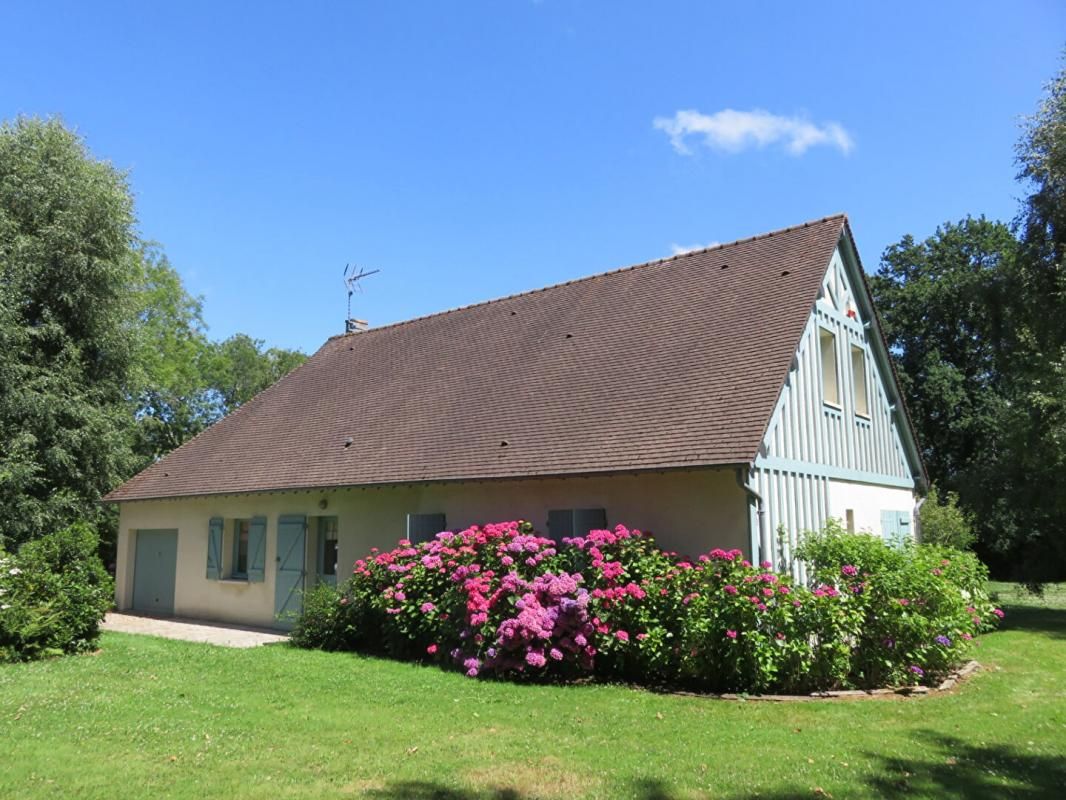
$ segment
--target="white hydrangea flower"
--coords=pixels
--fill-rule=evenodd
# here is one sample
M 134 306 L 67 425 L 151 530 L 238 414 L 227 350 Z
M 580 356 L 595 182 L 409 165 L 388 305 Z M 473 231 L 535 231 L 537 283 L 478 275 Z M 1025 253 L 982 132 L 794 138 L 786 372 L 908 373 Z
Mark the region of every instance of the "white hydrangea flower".
M 9 570 L 9 574 L 12 575 L 16 575 L 21 574 L 22 571 L 19 568 L 15 567 L 17 568 L 12 568 Z

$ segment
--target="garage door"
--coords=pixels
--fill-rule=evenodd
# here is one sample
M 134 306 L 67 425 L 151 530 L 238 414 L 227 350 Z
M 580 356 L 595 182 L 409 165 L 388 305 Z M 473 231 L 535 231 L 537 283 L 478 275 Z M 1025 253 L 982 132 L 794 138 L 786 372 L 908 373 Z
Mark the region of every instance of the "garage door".
M 133 609 L 147 614 L 173 615 L 176 571 L 177 530 L 138 530 L 136 536 L 136 551 L 134 571 Z

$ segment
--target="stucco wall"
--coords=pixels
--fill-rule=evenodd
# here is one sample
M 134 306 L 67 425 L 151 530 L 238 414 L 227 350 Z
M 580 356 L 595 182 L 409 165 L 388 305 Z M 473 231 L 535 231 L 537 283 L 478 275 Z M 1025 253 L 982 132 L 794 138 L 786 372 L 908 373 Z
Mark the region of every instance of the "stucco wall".
M 829 516 L 836 517 L 845 522 L 848 508 L 854 511 L 855 532 L 866 531 L 878 536 L 882 535 L 880 511 L 902 511 L 911 513 L 913 530 L 913 513 L 915 501 L 913 490 L 853 482 L 829 480 Z
M 609 527 L 619 523 L 653 532 L 663 547 L 692 554 L 714 547 L 748 549 L 747 501 L 731 470 L 698 470 L 584 478 L 474 482 L 169 500 L 132 502 L 121 504 L 115 598 L 119 608 L 128 608 L 132 600 L 135 531 L 139 529 L 178 529 L 178 542 L 175 614 L 182 616 L 230 621 L 268 626 L 274 623 L 274 576 L 279 514 L 329 515 L 339 517 L 339 579 L 343 579 L 350 565 L 372 547 L 389 548 L 404 535 L 407 513 L 445 513 L 449 530 L 475 523 L 520 518 L 531 520 L 544 533 L 550 508 L 605 508 Z M 265 581 L 258 583 L 206 579 L 207 526 L 211 517 L 240 518 L 260 515 L 267 518 Z M 308 571 L 314 572 L 314 520 L 310 521 L 307 545 Z

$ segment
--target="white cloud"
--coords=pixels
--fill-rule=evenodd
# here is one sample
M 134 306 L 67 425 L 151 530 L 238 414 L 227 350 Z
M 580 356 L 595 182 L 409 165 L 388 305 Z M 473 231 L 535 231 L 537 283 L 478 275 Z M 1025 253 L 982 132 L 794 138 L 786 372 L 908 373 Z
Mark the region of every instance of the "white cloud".
M 654 127 L 665 132 L 678 153 L 689 155 L 693 153 L 688 145 L 687 136 L 700 136 L 707 147 L 735 154 L 749 147 L 763 147 L 780 142 L 790 154 L 799 156 L 814 146 L 833 146 L 846 155 L 855 146 L 852 137 L 838 122 L 827 122 L 819 125 L 801 117 L 779 116 L 762 110 L 744 111 L 725 109 L 709 115 L 693 110 L 679 110 L 671 117 L 657 117 L 653 123 Z
M 676 243 L 670 243 L 671 255 L 675 256 L 694 251 L 701 250 L 719 245 L 721 243 L 717 241 L 712 241 L 705 244 L 683 245 Z

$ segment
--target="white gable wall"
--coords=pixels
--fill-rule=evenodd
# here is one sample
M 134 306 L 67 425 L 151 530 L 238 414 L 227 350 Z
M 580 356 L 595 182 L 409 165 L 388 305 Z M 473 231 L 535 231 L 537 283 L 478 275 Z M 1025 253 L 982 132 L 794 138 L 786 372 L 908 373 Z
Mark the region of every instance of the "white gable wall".
M 898 428 L 899 414 L 891 402 L 892 377 L 882 373 L 871 347 L 871 336 L 878 336 L 864 316 L 839 247 L 827 269 L 822 291 L 806 327 L 747 485 L 763 499 L 752 506 L 752 552 L 780 567 L 791 566 L 797 577 L 803 578 L 803 566 L 791 558 L 801 532 L 821 528 L 830 516 L 846 522 L 850 513 L 854 529 L 881 534 L 882 511 L 911 514 L 916 483 Z M 838 403 L 827 402 L 823 390 L 823 361 L 820 340 L 822 330 L 834 334 Z M 862 403 L 856 403 L 857 381 L 853 369 L 852 347 L 864 353 L 868 413 L 860 413 Z

